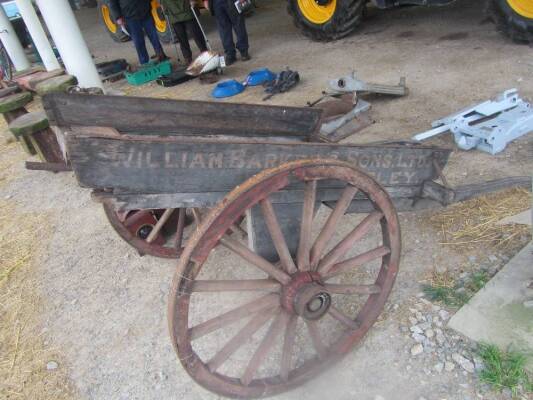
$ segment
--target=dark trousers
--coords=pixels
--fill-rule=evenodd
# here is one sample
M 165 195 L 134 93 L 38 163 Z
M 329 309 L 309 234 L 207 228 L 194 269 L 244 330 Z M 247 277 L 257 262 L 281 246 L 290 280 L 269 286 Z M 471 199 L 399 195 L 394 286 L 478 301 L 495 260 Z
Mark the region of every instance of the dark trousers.
M 193 19 L 188 21 L 177 22 L 173 24 L 173 27 L 180 45 L 181 52 L 186 60 L 192 60 L 192 52 L 189 43 L 189 39 L 187 31 L 192 34 L 192 36 L 197 46 L 202 52 L 207 50 L 207 45 L 197 21 Z
M 140 19 L 126 19 L 126 27 L 135 46 L 140 64 L 144 64 L 149 62 L 149 56 L 146 47 L 144 36 L 145 32 L 157 55 L 162 54 L 163 50 L 159 40 L 158 34 L 151 15 L 147 14 L 146 18 Z
M 246 29 L 244 16 L 236 11 L 233 0 L 214 0 L 213 2 L 214 14 L 216 18 L 218 29 L 226 56 L 235 57 L 235 47 L 242 53 L 246 53 L 248 50 L 248 37 Z M 236 46 L 234 43 L 232 30 L 234 30 L 237 38 Z M 233 10 L 229 8 L 233 6 Z

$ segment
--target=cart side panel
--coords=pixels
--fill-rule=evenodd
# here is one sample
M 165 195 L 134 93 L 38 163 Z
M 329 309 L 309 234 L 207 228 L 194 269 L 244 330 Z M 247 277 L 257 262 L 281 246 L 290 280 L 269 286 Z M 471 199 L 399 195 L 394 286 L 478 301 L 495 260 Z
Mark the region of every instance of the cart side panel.
M 175 138 L 120 137 L 116 138 L 68 134 L 67 143 L 70 160 L 81 186 L 97 189 L 113 189 L 129 193 L 181 193 L 228 192 L 253 175 L 263 170 L 292 160 L 310 158 L 336 158 L 349 162 L 374 176 L 383 186 L 390 187 L 408 186 L 421 188 L 424 181 L 436 179 L 437 175 L 434 164 L 444 167 L 450 151 L 445 149 L 411 146 L 358 146 L 311 143 L 260 143 L 201 141 L 186 141 Z M 322 188 L 333 187 L 326 184 Z
M 292 137 L 310 140 L 318 131 L 322 110 L 308 107 L 303 108 L 291 107 L 175 100 L 121 96 L 107 96 L 76 94 L 53 93 L 43 97 L 43 104 L 51 125 L 66 127 L 79 125 L 84 126 L 99 126 L 112 127 L 123 133 L 171 135 L 222 135 L 254 137 Z

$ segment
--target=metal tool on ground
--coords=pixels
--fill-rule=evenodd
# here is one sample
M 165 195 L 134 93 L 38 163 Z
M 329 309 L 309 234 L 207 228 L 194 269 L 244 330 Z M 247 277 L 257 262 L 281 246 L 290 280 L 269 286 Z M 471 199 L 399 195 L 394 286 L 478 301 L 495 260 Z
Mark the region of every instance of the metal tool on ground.
M 355 71 L 351 74 L 337 79 L 330 80 L 329 85 L 330 89 L 335 93 L 362 92 L 376 93 L 381 94 L 397 96 L 404 96 L 408 94 L 405 77 L 400 78 L 400 83 L 397 85 L 388 85 L 369 83 L 363 81 L 357 78 Z
M 453 133 L 454 139 L 458 147 L 465 150 L 476 148 L 494 155 L 504 150 L 507 144 L 519 137 L 533 131 L 533 110 L 530 103 L 526 102 L 520 98 L 517 89 L 511 89 L 504 92 L 495 99 L 486 101 L 482 103 L 462 110 L 432 123 L 433 129 L 413 136 L 414 140 L 421 141 L 449 131 Z
M 277 76 L 275 80 L 267 82 L 265 85 L 265 92 L 269 94 L 263 98 L 263 102 L 269 99 L 273 96 L 279 93 L 285 92 L 289 90 L 299 83 L 300 79 L 298 72 L 288 69 L 283 71 Z
M 371 104 L 361 99 L 356 98 L 353 104 L 350 98 L 344 99 L 337 99 L 317 104 L 316 107 L 324 109 L 324 119 L 320 128 L 319 137 L 324 141 L 336 143 L 343 139 L 356 133 L 369 126 L 374 122 L 370 117 L 368 112 L 371 108 Z M 342 103 L 348 108 L 343 110 Z

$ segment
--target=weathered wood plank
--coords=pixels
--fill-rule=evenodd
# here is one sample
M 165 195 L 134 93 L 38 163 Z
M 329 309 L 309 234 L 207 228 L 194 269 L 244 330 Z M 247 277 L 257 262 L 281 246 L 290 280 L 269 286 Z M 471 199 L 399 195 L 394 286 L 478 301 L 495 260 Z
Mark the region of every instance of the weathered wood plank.
M 122 210 L 131 210 L 153 208 L 163 209 L 170 208 L 181 208 L 198 207 L 209 208 L 215 206 L 228 192 L 181 193 L 123 193 L 118 191 L 110 192 L 95 191 L 92 195 L 93 199 L 100 202 L 108 201 L 112 201 L 114 205 Z M 303 190 L 296 190 L 285 190 L 279 191 L 270 195 L 271 202 L 275 204 L 280 204 L 301 203 L 303 198 Z M 414 198 L 418 197 L 421 191 L 419 186 L 402 186 L 400 187 L 387 187 L 385 188 L 391 197 L 395 199 L 407 199 L 412 203 Z M 340 197 L 342 189 L 324 189 L 317 191 L 317 201 L 331 203 L 334 208 L 334 202 Z M 362 195 L 358 195 L 352 204 L 369 203 Z
M 66 127 L 76 125 L 113 127 L 123 133 L 170 135 L 204 135 L 261 136 L 265 137 L 288 136 L 301 137 L 307 140 L 318 133 L 322 110 L 308 107 L 292 107 L 176 100 L 119 96 L 107 96 L 76 94 L 53 93 L 43 97 L 43 104 L 51 125 Z
M 445 166 L 450 150 L 419 146 L 389 146 L 337 145 L 314 143 L 256 143 L 240 141 L 222 143 L 212 140 L 195 140 L 176 137 L 156 137 L 126 136 L 116 137 L 83 135 L 70 132 L 67 136 L 67 147 L 72 165 L 81 186 L 99 189 L 116 189 L 131 193 L 184 193 L 227 192 L 261 170 L 279 165 L 287 161 L 308 158 L 336 158 L 347 161 L 372 175 L 385 187 L 408 186 L 420 186 L 423 182 L 437 177 L 432 160 L 437 159 L 440 166 Z M 320 182 L 319 189 L 342 187 L 338 181 Z

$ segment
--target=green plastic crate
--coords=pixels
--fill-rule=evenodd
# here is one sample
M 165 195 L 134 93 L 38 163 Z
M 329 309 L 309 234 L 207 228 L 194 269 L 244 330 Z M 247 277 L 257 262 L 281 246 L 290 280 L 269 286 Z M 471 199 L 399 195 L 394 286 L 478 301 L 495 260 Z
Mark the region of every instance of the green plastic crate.
M 157 79 L 162 76 L 170 74 L 172 69 L 170 60 L 168 60 L 158 63 L 151 61 L 146 65 L 140 66 L 139 70 L 135 72 L 131 73 L 126 72 L 125 75 L 127 80 L 130 84 L 138 86 Z

